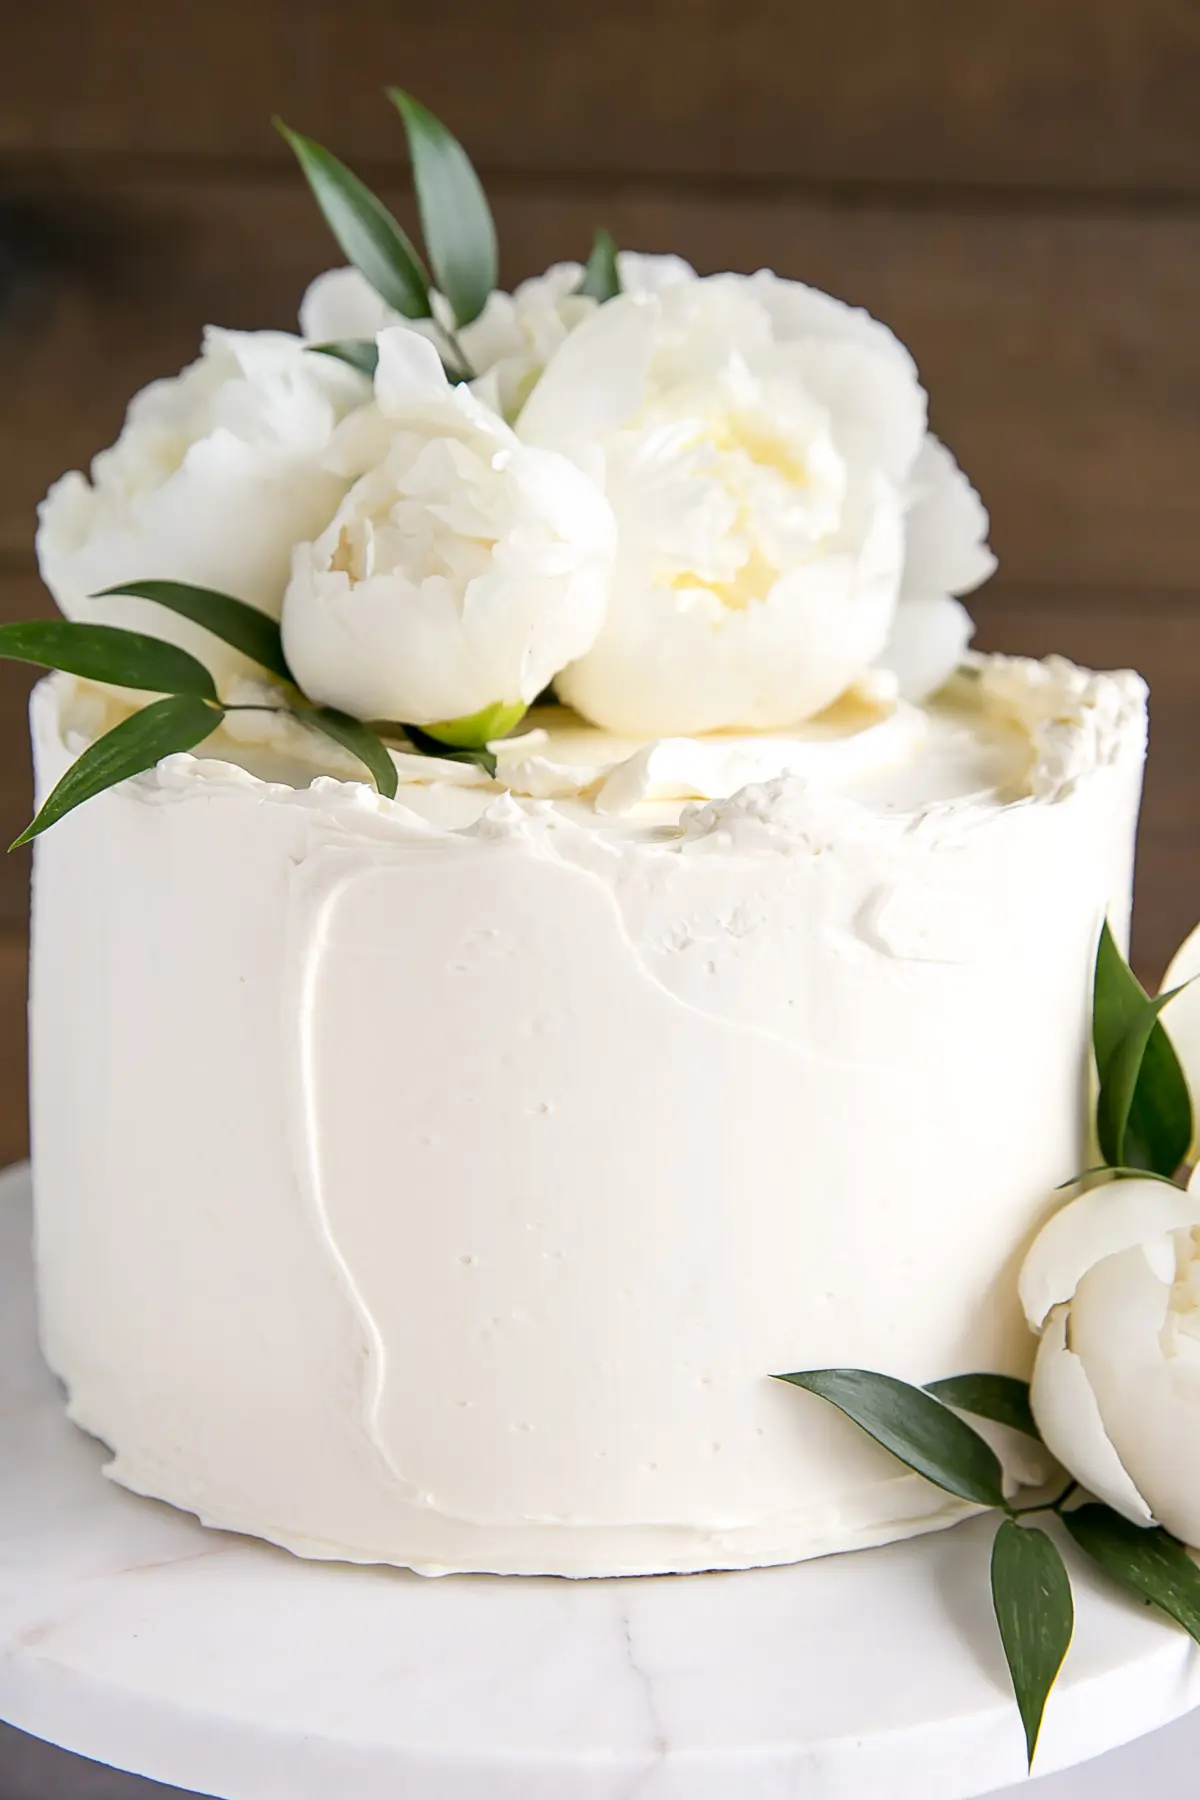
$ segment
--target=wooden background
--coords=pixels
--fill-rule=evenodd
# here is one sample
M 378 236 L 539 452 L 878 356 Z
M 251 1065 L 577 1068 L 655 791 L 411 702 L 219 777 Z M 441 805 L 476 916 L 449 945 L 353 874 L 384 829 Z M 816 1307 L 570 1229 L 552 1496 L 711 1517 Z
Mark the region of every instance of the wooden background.
M 682 251 L 704 269 L 772 266 L 871 307 L 913 346 L 932 394 L 932 418 L 989 501 L 1002 572 L 975 604 L 983 646 L 1068 654 L 1096 666 L 1137 665 L 1154 685 L 1153 748 L 1144 822 L 1136 958 L 1151 979 L 1200 911 L 1195 683 L 1200 651 L 1200 9 L 1190 0 L 996 0 L 564 0 L 45 0 L 7 15 L 0 78 L 0 617 L 45 611 L 30 552 L 34 505 L 52 478 L 113 439 L 132 390 L 193 356 L 202 324 L 289 325 L 304 281 L 337 257 L 293 164 L 268 123 L 272 111 L 336 149 L 411 219 L 400 124 L 378 90 L 386 79 L 411 87 L 450 122 L 471 149 L 492 191 L 509 280 L 586 249 L 597 220 L 629 246 Z M 26 862 L 20 853 L 0 866 L 0 1161 L 21 1153 Z M 11 835 L 28 817 L 22 670 L 0 668 L 0 833 Z

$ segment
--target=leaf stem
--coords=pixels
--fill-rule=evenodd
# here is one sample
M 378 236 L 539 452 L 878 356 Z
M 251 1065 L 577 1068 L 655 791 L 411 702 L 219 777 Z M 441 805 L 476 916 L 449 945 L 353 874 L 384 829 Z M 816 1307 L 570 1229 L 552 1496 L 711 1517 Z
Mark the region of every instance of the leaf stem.
M 220 702 L 221 707 L 224 712 L 241 711 L 255 711 L 280 714 L 288 712 L 290 708 L 258 703 L 239 703 L 231 704 Z
M 460 342 L 456 330 L 437 321 L 438 327 L 458 365 L 456 378 L 464 382 L 475 378 L 476 373 Z
M 1071 1478 L 1061 1493 L 1054 1500 L 1043 1500 L 1028 1506 L 1016 1508 L 1006 1504 L 1005 1510 L 1009 1517 L 1014 1519 L 1039 1513 L 1051 1511 L 1061 1516 L 1063 1506 L 1078 1490 L 1078 1484 Z

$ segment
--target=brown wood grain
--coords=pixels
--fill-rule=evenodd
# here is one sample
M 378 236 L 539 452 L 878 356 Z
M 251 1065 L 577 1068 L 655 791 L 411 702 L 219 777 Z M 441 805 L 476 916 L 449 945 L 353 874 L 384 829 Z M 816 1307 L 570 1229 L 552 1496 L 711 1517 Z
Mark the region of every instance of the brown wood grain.
M 28 1154 L 26 1015 L 27 949 L 24 934 L 0 933 L 0 1168 Z
M 400 135 L 377 91 L 386 80 L 411 88 L 457 128 L 482 166 L 539 171 L 622 171 L 873 183 L 990 184 L 1193 191 L 1200 185 L 1200 148 L 1195 99 L 1200 77 L 1200 19 L 1191 0 L 859 0 L 853 5 L 804 5 L 795 0 L 448 0 L 143 0 L 41 0 L 6 10 L 0 145 L 6 148 L 282 157 L 267 120 L 273 110 L 353 158 L 400 160 Z
M 932 396 L 932 420 L 959 455 L 992 508 L 995 541 L 1007 580 L 1020 584 L 1194 587 L 1200 563 L 1200 330 L 1200 217 L 906 210 L 763 198 L 738 201 L 613 185 L 579 197 L 503 187 L 496 194 L 507 277 L 512 280 L 586 246 L 599 217 L 627 244 L 680 250 L 704 269 L 773 266 L 870 307 L 913 346 Z M 51 479 L 113 438 L 132 390 L 194 355 L 205 321 L 249 327 L 291 324 L 302 286 L 337 255 L 299 179 L 185 180 L 152 173 L 91 184 L 65 180 L 26 187 L 31 205 L 55 216 L 86 219 L 107 245 L 105 268 L 60 275 L 0 341 L 6 419 L 0 442 L 0 555 L 28 547 L 35 503 Z M 403 193 L 389 190 L 403 216 L 412 217 Z

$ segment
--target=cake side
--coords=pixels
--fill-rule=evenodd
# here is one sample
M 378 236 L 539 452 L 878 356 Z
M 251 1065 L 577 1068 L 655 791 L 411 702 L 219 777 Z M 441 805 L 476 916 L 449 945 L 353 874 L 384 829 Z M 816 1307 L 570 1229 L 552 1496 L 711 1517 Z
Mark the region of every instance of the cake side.
M 978 718 L 1019 728 L 1029 749 L 1022 777 L 1000 791 L 876 808 L 793 773 L 664 820 L 644 794 L 617 818 L 596 804 L 612 773 L 557 801 L 520 796 L 460 772 L 403 785 L 395 803 L 345 781 L 276 786 L 212 757 L 177 757 L 74 814 L 38 845 L 32 1023 L 39 1278 L 46 1354 L 71 1391 L 72 1417 L 113 1446 L 115 1479 L 303 1553 L 421 1567 L 589 1575 L 751 1566 L 879 1542 L 961 1517 L 963 1506 L 902 1469 L 823 1405 L 769 1381 L 783 1369 L 856 1364 L 922 1382 L 972 1367 L 1027 1373 L 1032 1348 L 1015 1299 L 1014 1270 L 1058 1183 L 1083 1164 L 1091 960 L 1103 915 L 1127 919 L 1145 720 L 1140 682 L 986 658 L 974 672 Z M 73 757 L 71 685 L 56 677 L 33 703 L 42 792 Z

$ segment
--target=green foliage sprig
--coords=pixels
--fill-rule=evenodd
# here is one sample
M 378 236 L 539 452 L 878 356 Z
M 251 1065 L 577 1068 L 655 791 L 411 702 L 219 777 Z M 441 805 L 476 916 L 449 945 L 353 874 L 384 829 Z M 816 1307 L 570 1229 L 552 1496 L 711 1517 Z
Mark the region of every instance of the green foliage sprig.
M 1093 1015 L 1093 1044 L 1099 1087 L 1096 1117 L 1097 1142 L 1106 1165 L 1172 1178 L 1184 1160 L 1192 1140 L 1192 1101 L 1179 1060 L 1158 1015 L 1180 989 L 1150 999 L 1125 961 L 1105 921 L 1095 964 Z
M 621 291 L 617 246 L 610 232 L 602 227 L 597 229 L 592 248 L 577 291 L 601 304 L 617 296 Z
M 0 657 L 67 672 L 101 683 L 151 692 L 162 696 L 98 738 L 72 764 L 10 849 L 28 842 L 80 804 L 129 777 L 146 771 L 167 755 L 193 749 L 213 733 L 230 710 L 286 713 L 337 743 L 364 764 L 380 794 L 394 798 L 398 785 L 397 770 L 383 738 L 404 738 L 406 747 L 422 755 L 475 762 L 493 775 L 497 764 L 490 750 L 445 744 L 429 731 L 401 724 L 372 727 L 332 708 L 315 705 L 300 692 L 286 660 L 279 625 L 265 613 L 229 595 L 184 583 L 142 580 L 104 590 L 104 595 L 130 595 L 158 604 L 204 628 L 282 682 L 277 702 L 231 704 L 220 698 L 211 671 L 192 653 L 158 638 L 118 627 L 59 620 L 0 625 Z
M 1025 1382 L 989 1374 L 967 1375 L 924 1389 L 860 1368 L 795 1372 L 779 1378 L 828 1400 L 907 1466 L 954 1496 L 1001 1513 L 991 1561 L 992 1602 L 1025 1734 L 1028 1765 L 1032 1767 L 1045 1706 L 1072 1638 L 1074 1617 L 1069 1574 L 1055 1539 L 1034 1517 L 1041 1514 L 1054 1521 L 1113 1582 L 1154 1605 L 1200 1641 L 1200 1572 L 1184 1546 L 1160 1527 L 1143 1530 L 1101 1503 L 1078 1504 L 1078 1488 L 1068 1479 L 1056 1497 L 1019 1507 L 1004 1497 L 1001 1462 L 989 1444 L 959 1415 L 972 1388 L 983 1402 L 975 1411 L 1037 1437 Z M 1009 1399 L 992 1409 L 987 1394 L 1001 1382 Z M 960 1398 L 950 1405 L 957 1386 Z
M 1057 1496 L 1018 1507 L 1007 1498 L 1000 1459 L 962 1413 L 1002 1424 L 1040 1442 L 1027 1383 L 1011 1376 L 985 1373 L 960 1375 L 919 1388 L 878 1372 L 846 1368 L 794 1372 L 778 1378 L 828 1401 L 916 1473 L 958 1498 L 1001 1514 L 993 1545 L 990 1574 L 993 1609 L 1024 1731 L 1028 1764 L 1032 1766 L 1046 1704 L 1071 1641 L 1075 1619 L 1069 1573 L 1054 1536 L 1033 1518 L 1040 1514 L 1117 1585 L 1158 1609 L 1200 1642 L 1200 1569 L 1183 1544 L 1161 1527 L 1142 1528 L 1094 1500 L 1081 1503 L 1078 1485 L 1064 1473 Z M 1150 998 L 1129 969 L 1106 922 L 1098 948 L 1094 976 L 1093 1043 L 1098 1083 L 1095 1130 L 1103 1160 L 1064 1186 L 1135 1177 L 1169 1181 L 1179 1170 L 1192 1140 L 1192 1102 L 1179 1061 L 1158 1015 L 1175 993 Z
M 437 285 L 452 309 L 457 327 L 467 326 L 479 316 L 498 281 L 498 252 L 495 226 L 483 187 L 465 151 L 446 127 L 418 101 L 399 88 L 389 87 L 385 92 L 399 112 L 406 132 L 423 235 Z
M 432 334 L 440 340 L 443 363 L 451 380 L 469 380 L 476 374 L 457 334 L 478 318 L 499 281 L 498 235 L 483 185 L 463 146 L 432 112 L 404 90 L 391 85 L 384 92 L 399 113 L 406 135 L 428 266 L 390 211 L 359 177 L 322 145 L 275 118 L 275 126 L 294 152 L 321 211 L 343 253 L 391 309 L 404 318 L 430 322 Z M 599 228 L 576 291 L 603 304 L 621 291 L 615 240 L 607 230 Z M 340 359 L 370 377 L 374 374 L 378 356 L 373 340 L 356 338 L 313 345 L 312 350 Z M 435 305 L 435 289 L 451 315 Z

